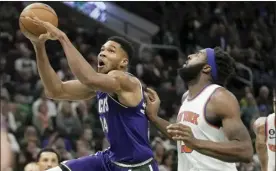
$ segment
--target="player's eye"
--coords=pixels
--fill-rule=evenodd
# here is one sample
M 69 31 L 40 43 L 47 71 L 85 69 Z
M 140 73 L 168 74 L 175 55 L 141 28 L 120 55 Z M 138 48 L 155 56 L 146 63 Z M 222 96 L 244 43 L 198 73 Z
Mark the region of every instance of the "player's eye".
M 111 49 L 107 50 L 112 53 L 116 52 L 115 51 Z

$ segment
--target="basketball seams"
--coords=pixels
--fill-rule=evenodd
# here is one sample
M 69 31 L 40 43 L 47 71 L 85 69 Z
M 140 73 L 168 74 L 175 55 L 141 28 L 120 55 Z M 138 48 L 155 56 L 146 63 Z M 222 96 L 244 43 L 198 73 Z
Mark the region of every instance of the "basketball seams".
M 44 8 L 31 8 L 27 10 L 41 10 L 39 9 L 44 10 L 50 12 L 52 14 L 57 18 L 58 18 L 55 12 L 52 11 Z M 20 14 L 20 18 L 24 16 L 26 15 L 21 16 Z M 23 10 L 23 12 L 21 14 L 23 13 L 23 15 L 25 10 Z M 58 22 L 57 23 L 58 25 Z
M 52 14 L 53 15 L 52 19 L 53 18 L 55 19 L 51 21 L 47 21 L 53 24 L 54 25 L 52 22 L 52 21 L 56 21 L 57 25 L 56 28 L 58 25 L 58 19 L 57 15 L 50 11 L 43 8 L 32 8 L 32 10 L 38 10 L 43 9 L 48 12 Z M 49 15 L 48 13 L 47 15 Z M 41 11 L 40 10 L 40 12 L 41 12 Z M 45 15 L 44 14 L 44 16 L 45 16 Z
M 32 35 L 37 37 L 37 35 L 32 32 L 25 26 L 23 22 L 22 23 L 20 19 L 19 21 L 22 26 L 28 33 L 32 34 Z
M 47 11 L 53 14 L 57 17 L 57 13 L 56 15 L 55 11 L 52 10 L 48 8 L 47 10 L 47 8 L 35 7 L 33 8 L 29 8 L 25 10 L 39 9 L 42 9 Z M 23 12 L 26 10 L 21 11 Z

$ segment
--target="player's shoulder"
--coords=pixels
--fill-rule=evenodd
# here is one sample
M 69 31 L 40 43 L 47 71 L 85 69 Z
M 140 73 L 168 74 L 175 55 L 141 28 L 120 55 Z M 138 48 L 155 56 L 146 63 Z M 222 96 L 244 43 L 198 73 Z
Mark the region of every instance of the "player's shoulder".
M 267 116 L 268 117 L 275 117 L 275 113 L 272 113 Z
M 214 92 L 211 97 L 210 100 L 210 101 L 215 103 L 218 104 L 223 104 L 221 105 L 232 103 L 237 105 L 238 103 L 238 101 L 235 95 L 231 92 L 225 88 L 223 87 L 218 87 Z
M 230 92 L 230 91 L 223 87 L 218 87 L 211 96 L 210 99 L 209 103 L 212 107 L 213 112 L 220 116 L 221 118 L 230 117 L 235 117 L 240 118 L 240 109 L 238 101 L 234 94 Z
M 260 117 L 256 119 L 253 124 L 253 130 L 255 133 L 259 133 L 260 131 L 264 130 L 265 125 L 267 118 L 268 117 Z
M 257 128 L 258 127 L 265 124 L 267 117 L 261 117 L 257 118 L 254 122 L 254 125 L 253 126 Z
M 109 72 L 108 73 L 109 76 L 118 77 L 124 77 L 128 75 L 124 72 L 119 70 L 113 70 Z
M 126 88 L 128 89 L 132 89 L 137 86 L 140 86 L 140 81 L 133 75 L 127 72 L 118 70 L 113 70 L 109 72 L 108 75 L 116 79 L 117 80 L 119 80 L 121 85 Z
M 128 79 L 132 81 L 136 81 L 137 79 L 136 77 L 129 73 L 123 71 L 117 70 L 113 70 L 109 72 L 108 71 L 108 75 L 113 77 L 117 79 L 123 80 Z

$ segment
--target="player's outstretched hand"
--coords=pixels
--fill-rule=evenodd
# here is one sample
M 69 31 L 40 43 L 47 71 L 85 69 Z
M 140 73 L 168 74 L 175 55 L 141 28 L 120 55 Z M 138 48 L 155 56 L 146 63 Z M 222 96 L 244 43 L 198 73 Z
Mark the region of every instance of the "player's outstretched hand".
M 146 115 L 150 118 L 156 117 L 159 110 L 160 104 L 160 100 L 157 94 L 153 89 L 149 88 L 147 88 L 145 92 L 146 102 L 147 106 L 146 104 Z
M 194 136 L 192 131 L 190 127 L 180 123 L 174 123 L 176 124 L 172 124 L 167 127 L 167 132 L 171 135 L 173 140 L 178 141 L 184 141 L 185 145 L 192 149 L 194 149 L 197 142 L 197 140 Z
M 41 42 L 45 42 L 47 40 L 57 40 L 64 37 L 65 35 L 66 34 L 59 29 L 53 25 L 51 23 L 40 20 L 38 17 L 34 16 L 32 17 L 25 17 L 25 19 L 26 19 L 37 25 L 44 27 L 47 31 L 48 32 L 39 36 L 39 39 L 35 40 L 30 40 L 32 41 L 39 42 L 37 41 Z

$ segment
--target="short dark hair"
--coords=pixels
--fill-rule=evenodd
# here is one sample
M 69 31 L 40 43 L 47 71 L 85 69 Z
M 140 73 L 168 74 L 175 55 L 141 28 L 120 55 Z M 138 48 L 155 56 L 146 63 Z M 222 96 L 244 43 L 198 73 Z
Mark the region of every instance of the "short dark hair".
M 235 60 L 226 52 L 221 48 L 219 47 L 215 47 L 214 49 L 215 55 L 215 59 L 217 67 L 218 78 L 216 82 L 219 84 L 224 85 L 225 85 L 229 78 L 231 78 L 235 73 Z
M 113 41 L 121 45 L 122 49 L 127 53 L 129 60 L 132 59 L 133 55 L 134 57 L 134 48 L 130 42 L 124 38 L 122 37 L 117 36 L 113 36 L 109 38 L 108 37 L 108 41 Z
M 53 149 L 51 148 L 45 148 L 41 150 L 40 150 L 38 154 L 37 153 L 36 161 L 38 162 L 40 158 L 42 153 L 44 152 L 48 152 L 55 153 L 56 154 L 58 159 L 58 163 L 62 162 L 61 161 L 60 155 Z

